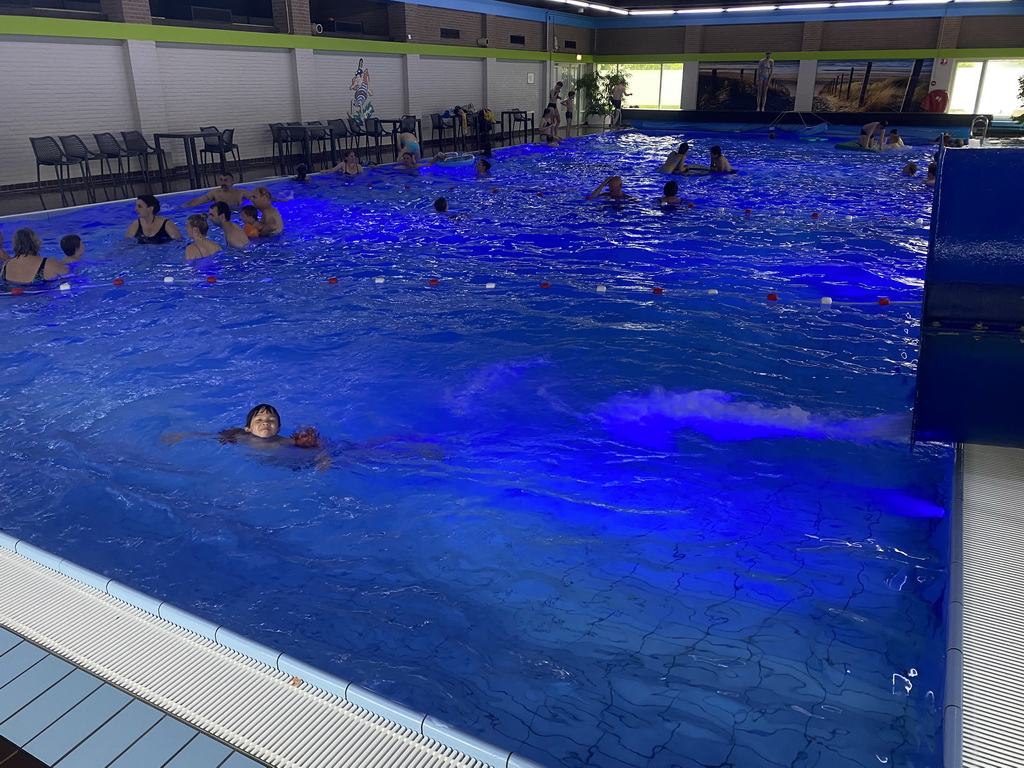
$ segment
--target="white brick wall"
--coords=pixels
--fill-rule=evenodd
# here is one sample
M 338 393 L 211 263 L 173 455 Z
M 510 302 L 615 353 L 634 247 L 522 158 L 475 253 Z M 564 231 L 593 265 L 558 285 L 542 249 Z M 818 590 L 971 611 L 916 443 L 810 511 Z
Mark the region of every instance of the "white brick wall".
M 542 110 L 547 103 L 547 95 L 544 74 L 544 62 L 498 59 L 491 70 L 494 75 L 488 85 L 488 105 L 496 114 L 500 111 L 509 109 Z M 528 83 L 530 73 L 534 74 L 534 83 Z
M 35 181 L 35 163 L 29 140 L 30 136 L 78 134 L 92 147 L 92 132 L 131 130 L 136 127 L 131 95 L 126 73 L 121 42 L 64 40 L 43 38 L 28 40 L 0 37 L 0 179 L 4 184 Z M 43 179 L 53 179 L 53 169 L 43 168 Z
M 294 64 L 291 51 L 282 49 L 223 47 L 159 44 L 157 49 L 163 85 L 167 119 L 166 129 L 170 131 L 198 130 L 200 126 L 215 125 L 221 129 L 235 128 L 234 142 L 240 146 L 242 157 L 270 157 L 273 150 L 268 123 L 298 120 L 297 96 L 294 86 Z
M 485 61 L 479 58 L 469 59 L 421 56 L 417 66 L 411 69 L 409 88 L 412 105 L 418 115 L 424 116 L 434 112 L 442 112 L 456 105 L 465 105 L 472 103 L 479 109 L 484 102 L 484 83 Z
M 368 55 L 323 51 L 314 51 L 315 85 L 303 89 L 304 103 L 309 101 L 316 119 L 324 121 L 348 116 L 354 92 L 349 88 L 361 57 L 364 61 L 364 67 L 369 69 L 371 97 L 376 117 L 399 119 L 405 112 L 406 104 L 404 67 L 401 55 Z

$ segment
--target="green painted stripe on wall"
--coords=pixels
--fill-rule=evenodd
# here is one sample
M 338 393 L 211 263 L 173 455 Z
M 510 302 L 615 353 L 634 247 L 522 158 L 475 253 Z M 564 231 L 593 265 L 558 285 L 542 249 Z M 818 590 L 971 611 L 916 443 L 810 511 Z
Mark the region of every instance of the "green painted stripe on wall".
M 467 58 L 495 58 L 537 61 L 592 62 L 593 56 L 583 54 L 579 60 L 575 54 L 537 52 L 510 49 L 403 43 L 229 30 L 38 17 L 1 16 L 3 35 L 15 35 L 120 40 L 138 40 L 189 44 L 338 51 L 355 53 L 410 54 Z
M 670 54 L 594 55 L 538 52 L 509 49 L 388 42 L 257 32 L 39 17 L 0 16 L 3 22 L 1 35 L 14 35 L 119 40 L 138 40 L 199 45 L 323 50 L 345 52 L 503 59 L 611 64 L 639 63 L 722 62 L 758 60 L 764 52 L 740 52 L 716 54 Z M 930 49 L 773 52 L 773 58 L 778 61 L 873 59 L 919 59 L 940 58 L 969 59 L 1024 58 L 1024 48 L 993 48 L 989 49 Z

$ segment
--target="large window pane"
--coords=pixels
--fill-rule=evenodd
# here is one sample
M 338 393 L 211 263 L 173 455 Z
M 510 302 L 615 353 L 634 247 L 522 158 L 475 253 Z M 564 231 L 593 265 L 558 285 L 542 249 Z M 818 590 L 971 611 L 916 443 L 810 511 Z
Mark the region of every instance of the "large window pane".
M 1024 73 L 1024 60 L 990 60 L 986 70 L 978 109 L 979 113 L 1002 117 L 1008 117 L 1014 112 L 1020 109 L 1020 101 L 1017 94 L 1019 89 L 1018 80 Z
M 661 89 L 660 98 L 660 109 L 681 109 L 681 98 L 683 67 L 683 63 L 667 63 L 662 65 Z
M 958 61 L 955 70 L 949 104 L 949 113 L 974 114 L 975 106 L 983 65 L 982 61 Z

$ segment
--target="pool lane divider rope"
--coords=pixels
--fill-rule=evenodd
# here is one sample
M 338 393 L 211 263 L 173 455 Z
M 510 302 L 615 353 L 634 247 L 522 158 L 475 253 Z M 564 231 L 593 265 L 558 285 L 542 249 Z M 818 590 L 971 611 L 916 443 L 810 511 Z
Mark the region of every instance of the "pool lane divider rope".
M 920 306 L 922 300 L 892 300 L 884 296 L 872 301 L 837 301 L 830 297 L 825 296 L 816 301 L 811 299 L 799 298 L 783 300 L 779 292 L 771 292 L 765 295 L 765 301 L 770 304 L 783 303 L 789 305 L 810 305 L 819 304 L 823 307 L 844 306 L 879 306 L 904 305 Z M 215 276 L 211 275 L 199 280 L 177 280 L 171 276 L 164 276 L 160 282 L 146 280 L 127 283 L 122 277 L 114 278 L 109 285 L 121 288 L 179 284 L 184 285 L 213 285 L 219 282 Z M 700 295 L 713 296 L 721 295 L 718 289 L 711 288 L 704 290 L 691 289 L 671 290 L 676 296 L 691 297 Z M 655 295 L 666 295 L 666 288 L 659 286 L 652 286 L 649 292 Z M 26 295 L 25 289 L 21 287 L 12 287 L 8 293 L 12 296 Z M 60 292 L 70 292 L 75 288 L 70 282 L 64 282 L 59 285 Z M 436 287 L 442 285 L 440 278 L 430 278 L 426 280 L 427 287 Z M 608 285 L 598 284 L 592 289 L 598 293 L 607 293 L 609 289 Z M 339 285 L 341 280 L 336 276 L 331 276 L 326 279 L 328 285 Z M 79 290 L 106 287 L 106 284 L 80 285 Z M 422 284 L 418 281 L 402 281 L 397 284 L 404 287 Z M 552 283 L 546 281 L 538 284 L 539 289 L 548 290 L 553 287 Z M 497 282 L 486 282 L 482 288 L 490 290 L 497 288 Z M 374 284 L 383 284 L 388 280 L 383 276 L 373 277 Z M 36 295 L 49 292 L 36 290 L 28 295 Z M 741 294 L 730 294 L 737 297 Z

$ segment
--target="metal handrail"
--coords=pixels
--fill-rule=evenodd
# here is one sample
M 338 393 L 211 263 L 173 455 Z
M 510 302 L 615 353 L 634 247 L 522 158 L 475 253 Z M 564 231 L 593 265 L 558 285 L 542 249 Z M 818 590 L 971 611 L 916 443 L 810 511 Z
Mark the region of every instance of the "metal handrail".
M 991 124 L 990 118 L 986 115 L 975 115 L 972 120 L 969 138 L 979 138 L 979 143 L 983 145 L 987 136 L 987 132 Z M 976 134 L 976 127 L 980 124 L 981 126 L 980 136 Z

